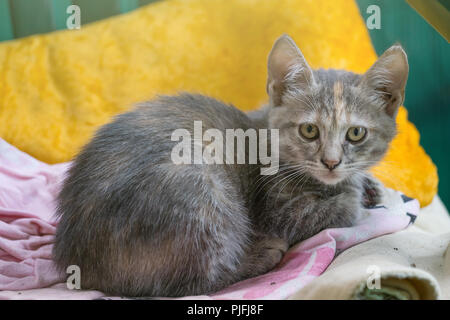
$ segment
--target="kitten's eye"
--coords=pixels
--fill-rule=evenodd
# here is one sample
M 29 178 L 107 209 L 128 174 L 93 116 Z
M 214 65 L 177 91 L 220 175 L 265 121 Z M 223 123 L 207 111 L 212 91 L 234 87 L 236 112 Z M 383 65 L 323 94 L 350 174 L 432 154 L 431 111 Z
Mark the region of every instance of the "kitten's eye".
M 312 140 L 317 139 L 319 135 L 319 130 L 317 126 L 313 124 L 309 123 L 304 123 L 306 124 L 301 124 L 299 130 L 301 135 L 307 139 Z
M 360 142 L 366 135 L 366 129 L 362 127 L 350 127 L 347 133 L 347 140 L 349 140 L 351 142 Z

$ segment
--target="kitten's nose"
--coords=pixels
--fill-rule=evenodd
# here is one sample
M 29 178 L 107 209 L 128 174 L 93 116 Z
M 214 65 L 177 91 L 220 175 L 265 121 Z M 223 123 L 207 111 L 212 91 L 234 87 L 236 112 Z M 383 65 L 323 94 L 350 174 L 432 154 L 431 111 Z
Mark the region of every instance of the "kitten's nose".
M 342 160 L 343 159 L 339 160 L 330 159 L 332 160 L 326 159 L 321 159 L 321 161 L 325 166 L 326 167 L 331 171 L 338 167 Z

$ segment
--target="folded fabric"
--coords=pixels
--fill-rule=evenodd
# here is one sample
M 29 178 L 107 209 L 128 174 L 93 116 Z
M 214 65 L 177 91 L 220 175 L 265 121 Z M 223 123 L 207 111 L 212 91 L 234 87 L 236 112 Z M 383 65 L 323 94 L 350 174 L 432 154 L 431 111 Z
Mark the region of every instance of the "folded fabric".
M 403 231 L 374 239 L 355 246 L 347 250 L 337 257 L 323 274 L 293 295 L 291 299 L 394 299 L 408 300 L 429 299 L 450 299 L 450 219 L 447 211 L 439 198 L 435 198 L 431 205 L 422 210 L 414 226 Z M 376 287 L 375 276 L 380 280 Z
M 66 298 L 89 299 L 101 296 L 97 291 L 71 291 L 64 288 L 65 275 L 56 272 L 51 259 L 51 251 L 56 223 L 54 216 L 54 200 L 69 164 L 49 165 L 36 160 L 0 139 L 0 291 L 0 298 Z M 277 267 L 269 273 L 237 283 L 217 293 L 207 296 L 185 297 L 185 299 L 195 298 L 212 299 L 285 299 L 324 272 L 337 254 L 354 245 L 375 237 L 404 229 L 415 220 L 419 210 L 419 201 L 407 197 L 396 191 L 386 189 L 385 204 L 368 210 L 367 215 L 353 227 L 327 229 L 291 248 Z M 39 294 L 39 290 L 33 290 L 34 294 L 22 290 L 48 287 L 60 283 L 60 284 Z M 56 294 L 62 290 L 63 294 Z
M 0 290 L 20 290 L 44 287 L 62 280 L 52 269 L 51 250 L 56 223 L 52 216 L 54 211 L 53 200 L 59 189 L 58 185 L 68 164 L 48 165 L 39 161 L 16 149 L 0 139 Z

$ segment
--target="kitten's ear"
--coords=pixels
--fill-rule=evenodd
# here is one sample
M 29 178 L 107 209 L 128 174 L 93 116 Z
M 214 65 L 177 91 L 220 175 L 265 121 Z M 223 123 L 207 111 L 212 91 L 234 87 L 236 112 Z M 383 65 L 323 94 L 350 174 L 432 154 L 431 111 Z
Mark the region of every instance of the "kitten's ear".
M 381 102 L 384 106 L 386 113 L 393 118 L 396 116 L 399 106 L 404 102 L 405 90 L 409 69 L 407 55 L 400 45 L 393 45 L 383 53 L 383 54 L 363 76 L 360 84 L 371 90 L 375 97 L 375 99 Z
M 287 35 L 283 35 L 277 39 L 269 55 L 268 62 L 268 69 L 267 92 L 270 98 L 270 102 L 272 106 L 278 106 L 281 104 L 283 94 L 285 94 L 287 90 L 303 90 L 307 86 L 311 85 L 314 81 L 312 71 L 295 42 Z

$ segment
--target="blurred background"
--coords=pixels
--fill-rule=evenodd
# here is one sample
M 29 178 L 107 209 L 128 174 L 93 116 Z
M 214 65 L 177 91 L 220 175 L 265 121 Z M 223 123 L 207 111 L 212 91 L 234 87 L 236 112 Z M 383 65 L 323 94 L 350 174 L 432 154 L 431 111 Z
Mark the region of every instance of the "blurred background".
M 372 13 L 367 13 L 367 8 L 371 5 L 379 5 L 381 16 L 381 28 L 368 30 L 376 51 L 379 55 L 395 42 L 399 42 L 405 49 L 409 57 L 410 71 L 406 92 L 406 98 L 405 105 L 409 112 L 409 118 L 417 127 L 421 135 L 421 144 L 432 158 L 438 168 L 439 180 L 439 195 L 445 204 L 450 207 L 450 61 L 450 47 L 448 42 L 416 11 L 404 0 L 356 0 L 363 18 L 367 20 Z M 161 0 L 4 0 L 0 0 L 0 41 L 4 41 L 27 36 L 34 34 L 66 29 L 67 7 L 72 4 L 78 5 L 81 9 L 81 25 L 105 18 L 114 15 L 128 12 L 144 5 Z M 450 10 L 450 0 L 432 0 L 439 2 L 445 10 Z

